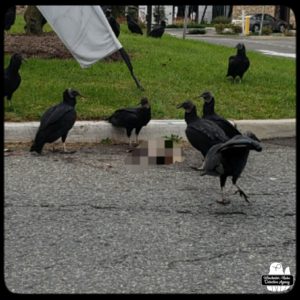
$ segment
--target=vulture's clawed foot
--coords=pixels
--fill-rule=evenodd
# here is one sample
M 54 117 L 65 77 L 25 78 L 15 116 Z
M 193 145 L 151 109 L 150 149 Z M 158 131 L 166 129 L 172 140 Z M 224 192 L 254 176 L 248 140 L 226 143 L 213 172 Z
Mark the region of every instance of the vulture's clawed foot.
M 244 198 L 247 203 L 251 204 L 249 200 L 247 199 L 249 198 L 245 193 L 243 190 L 239 189 L 237 189 L 234 194 L 240 193 L 238 194 L 242 197 L 244 197 Z

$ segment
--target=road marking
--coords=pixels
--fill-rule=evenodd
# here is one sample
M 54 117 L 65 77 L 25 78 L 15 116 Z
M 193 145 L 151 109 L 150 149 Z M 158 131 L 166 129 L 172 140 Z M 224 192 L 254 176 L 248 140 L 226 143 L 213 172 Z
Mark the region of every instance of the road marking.
M 260 50 L 257 50 L 267 55 L 281 56 L 285 57 L 296 58 L 296 54 L 292 53 L 285 53 L 273 51 L 267 50 L 258 49 Z

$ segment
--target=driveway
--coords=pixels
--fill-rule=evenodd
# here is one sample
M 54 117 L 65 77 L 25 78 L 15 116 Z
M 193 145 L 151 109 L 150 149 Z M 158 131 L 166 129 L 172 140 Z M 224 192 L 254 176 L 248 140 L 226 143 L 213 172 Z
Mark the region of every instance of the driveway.
M 219 45 L 222 45 L 230 47 L 235 47 L 237 43 L 242 42 L 245 44 L 247 50 L 253 50 L 268 55 L 279 56 L 283 57 L 296 58 L 296 37 L 266 36 L 252 36 L 246 37 L 242 36 L 222 35 L 217 35 L 213 29 L 207 29 L 208 33 L 204 35 L 186 35 L 186 39 L 198 40 Z M 166 29 L 166 33 L 179 38 L 182 38 L 183 30 L 181 29 Z
M 4 159 L 5 193 L 4 212 L 4 275 L 7 288 L 14 293 L 257 293 L 272 293 L 261 283 L 263 275 L 268 275 L 271 263 L 280 261 L 284 268 L 289 267 L 292 276 L 296 271 L 296 214 L 295 139 L 263 140 L 263 152 L 251 153 L 245 170 L 238 182 L 250 197 L 251 205 L 247 204 L 239 195 L 233 195 L 232 182 L 228 180 L 226 192 L 231 201 L 226 207 L 215 202 L 220 196 L 219 179 L 214 177 L 201 176 L 189 167 L 200 164 L 200 153 L 189 146 L 183 149 L 184 162 L 167 165 L 155 165 L 145 169 L 136 169 L 123 163 L 128 154 L 124 145 L 92 145 L 72 146 L 77 152 L 73 154 L 51 153 L 47 148 L 42 156 L 29 153 L 29 146 L 11 146 L 12 151 Z

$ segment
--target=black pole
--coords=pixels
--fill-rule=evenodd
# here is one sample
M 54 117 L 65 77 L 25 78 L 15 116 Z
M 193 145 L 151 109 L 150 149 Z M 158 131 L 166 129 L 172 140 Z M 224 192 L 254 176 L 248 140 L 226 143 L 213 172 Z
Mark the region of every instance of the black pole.
M 152 7 L 153 6 L 149 5 L 147 7 L 147 34 L 148 36 L 151 30 L 152 16 Z
M 144 89 L 140 84 L 138 80 L 135 76 L 134 71 L 133 73 L 133 68 L 129 57 L 127 53 L 124 48 L 120 48 L 122 49 L 119 49 L 119 51 L 129 70 L 136 84 L 139 89 L 144 90 Z

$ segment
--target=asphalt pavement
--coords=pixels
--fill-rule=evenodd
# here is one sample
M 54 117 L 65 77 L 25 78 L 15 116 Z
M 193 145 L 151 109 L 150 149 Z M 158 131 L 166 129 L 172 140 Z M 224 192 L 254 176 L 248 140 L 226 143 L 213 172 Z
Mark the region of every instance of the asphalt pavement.
M 247 50 L 251 50 L 259 52 L 268 55 L 285 57 L 292 58 L 296 59 L 296 36 L 291 36 L 293 37 L 275 35 L 273 36 L 253 36 L 231 35 L 224 35 L 216 34 L 213 29 L 208 29 L 206 34 L 187 34 L 186 37 L 188 39 L 203 41 L 210 43 L 231 47 L 235 47 L 237 43 L 242 42 L 244 43 Z M 182 39 L 183 29 L 168 29 L 165 31 L 169 34 Z
M 29 153 L 29 145 L 10 145 L 11 152 L 6 153 L 4 160 L 5 189 L 4 210 L 4 275 L 7 288 L 14 293 L 239 293 L 272 293 L 261 283 L 263 275 L 268 275 L 271 262 L 281 262 L 284 268 L 289 266 L 292 276 L 296 271 L 296 213 L 295 138 L 263 140 L 263 152 L 250 152 L 247 166 L 238 182 L 250 198 L 251 206 L 237 194 L 233 195 L 234 189 L 228 179 L 226 194 L 231 203 L 225 206 L 215 202 L 220 196 L 219 180 L 215 177 L 202 176 L 189 167 L 201 164 L 201 154 L 190 147 L 183 147 L 184 162 L 167 165 L 153 165 L 141 170 L 125 164 L 127 145 L 72 145 L 70 150 L 77 150 L 74 154 L 53 153 L 46 147 L 42 156 Z

